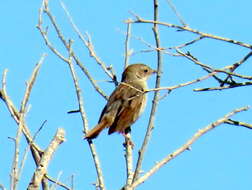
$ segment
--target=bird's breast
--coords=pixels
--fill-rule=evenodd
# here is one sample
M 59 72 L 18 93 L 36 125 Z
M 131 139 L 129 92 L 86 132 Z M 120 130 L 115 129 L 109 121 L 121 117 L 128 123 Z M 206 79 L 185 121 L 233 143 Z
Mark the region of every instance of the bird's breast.
M 141 107 L 139 112 L 139 116 L 142 114 L 145 109 L 147 101 L 147 95 L 145 94 L 144 93 L 142 102 Z

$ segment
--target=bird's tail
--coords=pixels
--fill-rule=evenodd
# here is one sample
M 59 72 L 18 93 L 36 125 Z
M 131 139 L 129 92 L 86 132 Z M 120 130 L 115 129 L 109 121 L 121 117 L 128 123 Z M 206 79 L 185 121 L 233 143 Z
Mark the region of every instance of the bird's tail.
M 86 139 L 91 139 L 96 138 L 99 134 L 106 126 L 106 122 L 101 122 L 98 124 L 92 129 L 86 133 L 85 138 Z

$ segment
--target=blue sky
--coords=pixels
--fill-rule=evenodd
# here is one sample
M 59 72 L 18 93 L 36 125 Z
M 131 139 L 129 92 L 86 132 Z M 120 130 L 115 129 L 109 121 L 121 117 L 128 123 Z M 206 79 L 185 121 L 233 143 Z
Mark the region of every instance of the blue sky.
M 81 119 L 78 114 L 67 115 L 67 111 L 77 109 L 77 102 L 74 88 L 67 65 L 50 52 L 44 43 L 36 27 L 38 20 L 38 11 L 41 1 L 33 1 L 28 4 L 18 1 L 9 0 L 0 2 L 1 37 L 0 58 L 0 74 L 6 68 L 8 69 L 7 82 L 7 90 L 18 109 L 23 96 L 25 85 L 36 63 L 44 52 L 48 54 L 42 67 L 31 95 L 30 102 L 31 108 L 26 118 L 27 123 L 33 134 L 46 119 L 47 123 L 37 138 L 37 142 L 42 148 L 46 148 L 58 127 L 65 128 L 67 141 L 60 146 L 49 166 L 48 173 L 55 178 L 62 172 L 60 180 L 68 185 L 73 174 L 75 189 L 92 189 L 92 183 L 96 180 L 96 176 L 90 152 L 86 143 L 83 138 Z M 247 190 L 251 185 L 252 131 L 244 128 L 226 125 L 222 125 L 201 138 L 192 146 L 192 150 L 186 152 L 170 162 L 138 188 L 141 190 L 160 189 L 185 189 L 189 190 L 212 189 Z M 231 90 L 207 92 L 193 92 L 193 88 L 212 87 L 218 85 L 214 80 L 210 79 L 199 83 L 173 91 L 170 95 L 160 101 L 155 121 L 152 139 L 147 151 L 142 169 L 146 171 L 165 156 L 183 145 L 196 131 L 223 116 L 234 109 L 251 104 L 251 87 L 236 88 Z M 98 56 L 108 65 L 112 64 L 119 78 L 123 68 L 124 55 L 124 45 L 126 26 L 124 21 L 129 18 L 133 18 L 129 10 L 147 19 L 152 19 L 153 15 L 152 6 L 152 1 L 85 1 L 68 1 L 64 1 L 80 30 L 90 34 Z M 238 2 L 233 0 L 191 1 L 178 0 L 174 1 L 175 5 L 187 24 L 193 28 L 205 32 L 230 38 L 252 44 L 251 36 L 252 28 L 250 21 L 252 3 L 248 0 Z M 117 134 L 108 136 L 105 130 L 95 141 L 102 164 L 107 189 L 118 189 L 125 183 L 125 166 L 122 142 L 123 138 Z M 241 59 L 248 53 L 249 49 L 214 40 L 205 39 L 183 50 L 189 51 L 203 63 L 219 68 L 232 64 Z M 111 83 L 103 82 L 109 79 L 89 56 L 88 52 L 73 30 L 58 0 L 49 2 L 50 10 L 55 16 L 65 36 L 74 40 L 73 48 L 85 65 L 94 76 L 103 90 L 109 95 L 114 87 Z M 1 159 L 0 183 L 9 188 L 9 178 L 14 148 L 14 143 L 6 137 L 14 137 L 16 133 L 16 126 L 2 101 L 0 101 L 0 126 L 2 130 L 0 137 L 0 149 Z M 163 67 L 162 86 L 171 86 L 195 79 L 206 74 L 202 69 L 185 59 L 163 55 Z M 88 117 L 89 127 L 93 127 L 97 122 L 100 113 L 105 103 L 104 99 L 97 94 L 81 71 L 77 69 L 84 98 L 85 107 Z M 135 143 L 134 156 L 135 160 L 142 142 L 147 124 L 153 93 L 149 93 L 148 105 L 143 115 L 132 127 L 132 137 Z M 161 27 L 161 42 L 163 47 L 170 47 L 195 39 L 195 35 L 185 32 L 178 32 L 174 29 Z M 132 29 L 132 34 L 142 38 L 150 44 L 155 44 L 150 24 L 133 24 Z M 160 21 L 179 24 L 177 19 L 165 0 L 160 1 Z M 30 180 L 35 166 L 29 154 L 19 185 L 19 189 L 25 189 Z M 140 53 L 131 57 L 130 63 L 142 62 L 156 68 L 156 62 L 155 53 Z M 48 35 L 55 46 L 65 55 L 67 54 L 49 23 Z M 252 123 L 251 110 L 237 114 L 234 119 Z M 136 51 L 148 49 L 143 43 L 135 39 L 131 39 L 131 50 Z M 251 58 L 236 72 L 246 75 L 251 75 Z M 26 146 L 23 137 L 21 147 L 21 156 Z M 154 76 L 149 81 L 149 87 L 154 87 Z M 46 26 L 48 20 L 44 17 Z

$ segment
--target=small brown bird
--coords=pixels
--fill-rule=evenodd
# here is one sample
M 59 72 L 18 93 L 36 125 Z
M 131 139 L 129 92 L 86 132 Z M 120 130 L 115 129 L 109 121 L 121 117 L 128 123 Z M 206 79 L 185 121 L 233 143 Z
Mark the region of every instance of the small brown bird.
M 87 132 L 85 139 L 91 139 L 96 138 L 99 134 L 104 128 L 109 127 L 108 135 L 113 133 L 117 132 L 125 134 L 130 130 L 130 126 L 136 121 L 144 110 L 146 105 L 146 93 L 144 92 L 147 88 L 147 80 L 153 73 L 157 72 L 146 65 L 142 64 L 132 64 L 127 67 L 124 71 L 122 75 L 122 79 L 120 85 L 114 90 L 109 99 L 101 114 L 98 124 L 94 128 Z

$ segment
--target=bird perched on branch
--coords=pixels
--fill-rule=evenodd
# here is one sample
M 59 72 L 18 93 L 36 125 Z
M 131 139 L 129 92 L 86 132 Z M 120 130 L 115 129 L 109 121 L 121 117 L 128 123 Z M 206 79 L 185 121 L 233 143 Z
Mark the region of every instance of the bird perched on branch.
M 148 66 L 144 64 L 132 64 L 127 67 L 122 74 L 122 78 L 121 82 L 113 92 L 110 96 L 107 103 L 102 112 L 98 123 L 95 127 L 86 133 L 85 139 L 91 139 L 96 138 L 103 129 L 109 128 L 108 133 L 109 134 L 116 132 L 121 133 L 124 135 L 130 130 L 130 126 L 136 121 L 144 110 L 146 105 L 146 95 L 145 91 L 147 88 L 147 80 L 153 73 L 157 72 Z

